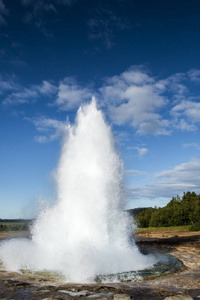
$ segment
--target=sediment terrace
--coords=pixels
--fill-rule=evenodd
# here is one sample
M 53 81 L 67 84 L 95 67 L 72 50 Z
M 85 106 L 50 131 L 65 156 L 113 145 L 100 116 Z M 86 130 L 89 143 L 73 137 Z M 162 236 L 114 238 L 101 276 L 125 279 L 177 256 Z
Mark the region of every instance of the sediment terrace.
M 139 248 L 162 252 L 163 253 L 169 253 L 175 256 L 183 262 L 184 268 L 173 274 L 167 274 L 147 280 L 132 282 L 105 284 L 100 283 L 96 284 L 66 284 L 55 282 L 52 280 L 24 276 L 17 273 L 8 272 L 1 268 L 0 273 L 0 298 L 3 299 L 62 299 L 101 299 L 105 300 L 136 299 L 156 299 L 160 300 L 171 296 L 180 295 L 183 296 L 176 299 L 200 299 L 200 232 L 188 232 L 180 231 L 145 232 L 136 234 L 135 239 Z M 14 235 L 10 234 L 9 239 Z M 6 235 L 0 237 L 4 239 Z

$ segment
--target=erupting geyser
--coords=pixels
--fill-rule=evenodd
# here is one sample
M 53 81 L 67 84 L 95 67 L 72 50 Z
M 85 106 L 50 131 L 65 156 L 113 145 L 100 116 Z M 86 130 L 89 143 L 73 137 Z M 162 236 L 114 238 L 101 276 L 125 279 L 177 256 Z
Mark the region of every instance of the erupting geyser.
M 61 273 L 67 282 L 92 282 L 98 274 L 113 274 L 146 268 L 156 262 L 152 256 L 142 255 L 136 246 L 129 242 L 129 234 L 130 226 L 128 218 L 122 207 L 123 193 L 122 189 L 123 169 L 122 164 L 115 150 L 110 128 L 105 122 L 101 111 L 97 109 L 94 98 L 91 103 L 80 108 L 77 114 L 76 124 L 70 128 L 64 142 L 61 156 L 57 171 L 57 179 L 58 199 L 54 207 L 47 207 L 43 209 L 31 229 L 32 239 L 14 239 L 3 242 L 0 248 L 0 258 L 7 270 L 18 271 L 26 269 L 36 271 L 51 271 Z

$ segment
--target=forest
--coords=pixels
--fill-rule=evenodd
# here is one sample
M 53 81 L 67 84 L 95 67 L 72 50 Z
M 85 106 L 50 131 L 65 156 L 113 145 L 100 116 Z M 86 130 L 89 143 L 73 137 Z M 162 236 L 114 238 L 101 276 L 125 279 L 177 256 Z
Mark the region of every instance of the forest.
M 169 203 L 164 207 L 160 208 L 154 207 L 156 208 L 148 208 L 137 214 L 134 217 L 138 227 L 142 228 L 153 227 L 163 227 L 176 226 L 191 225 L 190 230 L 200 230 L 200 194 L 198 195 L 194 192 L 189 192 L 185 193 L 185 191 L 181 199 L 177 194 L 177 197 L 173 197 Z

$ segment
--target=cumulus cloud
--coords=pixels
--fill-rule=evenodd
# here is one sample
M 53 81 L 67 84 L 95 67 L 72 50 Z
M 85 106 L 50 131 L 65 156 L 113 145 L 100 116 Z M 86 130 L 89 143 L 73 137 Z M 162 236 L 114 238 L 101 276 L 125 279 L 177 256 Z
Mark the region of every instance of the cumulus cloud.
M 184 100 L 182 101 L 176 105 L 171 109 L 171 113 L 174 118 L 175 122 L 175 127 L 180 129 L 183 131 L 193 131 L 197 130 L 197 123 L 199 123 L 200 121 L 200 103 L 196 101 L 188 100 Z
M 97 90 L 86 84 L 80 84 L 74 77 L 67 77 L 57 83 L 45 79 L 41 84 L 25 86 L 20 85 L 14 77 L 10 78 L 0 77 L 0 94 L 3 99 L 2 105 L 12 105 L 28 103 L 33 103 L 42 98 L 52 100 L 47 104 L 50 106 L 57 106 L 59 110 L 66 111 L 76 110 L 81 103 L 91 100 L 92 96 L 97 96 L 100 106 L 102 107 L 113 124 L 121 126 L 128 126 L 132 127 L 134 133 L 141 135 L 153 134 L 154 135 L 167 135 L 172 134 L 174 128 L 183 131 L 193 131 L 197 130 L 200 122 L 200 106 L 199 99 L 192 96 L 186 84 L 187 77 L 186 74 L 178 73 L 164 79 L 160 79 L 152 76 L 143 68 L 134 66 L 119 75 L 112 76 L 104 80 L 103 84 Z M 146 150 L 137 151 L 141 157 L 146 154 Z
M 190 161 L 191 162 L 184 163 L 175 167 L 174 169 L 161 172 L 155 175 L 153 179 L 154 183 L 144 186 L 136 186 L 129 189 L 129 197 L 135 199 L 149 198 L 155 199 L 159 197 L 170 198 L 177 195 L 177 194 L 181 195 L 185 190 L 185 192 L 190 191 L 194 191 L 199 194 L 200 190 L 199 184 L 200 180 L 200 157 L 197 157 Z
M 186 131 L 190 132 L 191 131 L 195 131 L 197 130 L 197 126 L 196 126 L 193 124 L 189 123 L 184 119 L 178 119 L 177 123 L 173 126 L 176 127 L 178 129 L 180 129 L 182 131 Z
M 78 107 L 82 102 L 90 100 L 93 94 L 91 90 L 89 88 L 78 85 L 75 79 L 71 77 L 68 77 L 59 83 L 58 90 L 58 94 L 55 103 L 61 110 L 70 110 Z
M 138 134 L 168 134 L 170 133 L 168 129 L 169 123 L 168 119 L 163 119 L 160 112 L 168 103 L 168 99 L 163 94 L 166 90 L 165 85 L 158 82 L 143 71 L 138 69 L 131 69 L 118 76 L 114 76 L 106 81 L 106 83 L 100 90 L 103 96 L 109 103 L 109 113 L 111 118 L 114 123 L 120 125 L 125 124 L 129 124 L 133 126 Z
M 189 88 L 189 80 L 198 82 L 199 70 L 191 70 L 186 73 L 178 73 L 163 79 L 156 78 L 149 75 L 147 71 L 142 68 L 133 66 L 133 67 L 119 75 L 113 76 L 107 79 L 102 87 L 99 89 L 104 102 L 106 103 L 109 115 L 114 124 L 121 125 L 130 125 L 134 128 L 136 133 L 142 135 L 147 134 L 162 135 L 171 134 L 174 128 L 184 131 L 194 131 L 198 129 L 197 125 L 200 121 L 200 107 L 199 98 L 192 96 L 192 92 Z
M 59 82 L 59 84 L 55 84 L 50 81 L 44 80 L 41 84 L 35 85 L 31 85 L 27 87 L 18 84 L 16 78 L 0 76 L 0 95 L 5 95 L 2 101 L 2 105 L 16 105 L 28 103 L 33 103 L 39 99 L 43 97 L 48 98 L 54 97 L 55 100 L 48 104 L 56 106 L 61 110 L 68 111 L 73 109 L 77 109 L 79 105 L 85 101 L 90 101 L 94 93 L 89 87 L 83 87 L 77 83 L 75 79 L 71 77 L 70 78 L 66 78 Z
M 32 123 L 33 123 L 38 131 L 42 133 L 41 135 L 37 135 L 34 139 L 36 142 L 43 143 L 49 142 L 57 139 L 65 133 L 66 133 L 69 127 L 68 121 L 62 121 L 45 117 L 46 116 L 41 116 L 39 117 L 31 118 L 27 118 L 25 119 Z
M 131 84 L 140 85 L 138 86 L 143 86 L 145 84 L 155 83 L 155 79 L 151 77 L 143 71 L 139 69 L 135 68 L 136 69 L 131 69 L 122 73 L 121 76 L 121 77 L 126 83 Z M 109 81 L 113 82 L 111 81 L 114 79 L 114 81 L 118 79 L 115 77 Z M 161 89 L 164 87 L 160 87 Z
M 186 78 L 186 74 L 182 73 L 176 73 L 164 79 L 159 80 L 156 84 L 160 85 L 164 87 L 166 92 L 171 99 L 171 100 L 173 103 L 177 103 L 180 101 L 184 100 L 187 95 L 188 91 L 188 89 L 186 85 L 185 84 Z
M 172 109 L 172 113 L 174 116 L 178 116 L 182 115 L 186 116 L 188 120 L 194 123 L 196 122 L 200 122 L 200 104 L 199 102 L 191 101 L 184 101 L 186 100 L 182 101 L 179 104 L 175 105 Z

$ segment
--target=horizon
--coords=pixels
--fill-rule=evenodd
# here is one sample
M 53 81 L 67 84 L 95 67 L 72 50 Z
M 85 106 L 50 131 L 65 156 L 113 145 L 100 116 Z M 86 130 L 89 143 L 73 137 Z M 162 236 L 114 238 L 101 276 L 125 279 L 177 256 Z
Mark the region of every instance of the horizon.
M 161 1 L 155 0 L 148 3 L 144 1 L 114 0 L 85 1 L 81 0 L 24 0 L 10 1 L 0 0 L 0 64 L 1 68 L 0 77 L 0 135 L 1 139 L 0 162 L 0 191 L 1 219 L 27 219 L 35 217 L 42 201 L 48 201 L 53 204 L 56 200 L 56 187 L 54 176 L 61 151 L 63 137 L 69 124 L 74 124 L 77 110 L 82 105 L 91 101 L 92 97 L 96 98 L 98 108 L 102 110 L 107 123 L 111 126 L 117 149 L 124 164 L 124 179 L 126 203 L 126 209 L 141 207 L 165 206 L 171 199 L 188 191 L 200 194 L 200 131 L 200 56 L 199 52 L 200 38 L 200 4 L 198 0 L 186 1 Z

